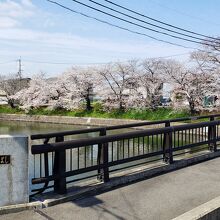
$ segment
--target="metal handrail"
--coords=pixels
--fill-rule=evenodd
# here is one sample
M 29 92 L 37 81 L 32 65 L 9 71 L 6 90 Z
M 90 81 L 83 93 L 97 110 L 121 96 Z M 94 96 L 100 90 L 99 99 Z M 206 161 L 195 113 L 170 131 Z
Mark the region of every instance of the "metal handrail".
M 101 144 L 120 140 L 146 136 L 160 134 L 172 132 L 185 130 L 188 129 L 193 129 L 208 126 L 213 126 L 218 125 L 220 124 L 220 120 L 216 120 L 218 121 L 203 122 L 191 124 L 188 124 L 173 126 L 168 127 L 144 130 L 135 131 L 123 133 L 115 135 L 100 136 L 98 137 L 84 138 L 75 140 L 59 142 L 47 144 L 32 145 L 32 149 L 31 150 L 32 154 L 36 154 L 45 153 L 62 150 L 71 149 L 79 147 L 97 144 Z

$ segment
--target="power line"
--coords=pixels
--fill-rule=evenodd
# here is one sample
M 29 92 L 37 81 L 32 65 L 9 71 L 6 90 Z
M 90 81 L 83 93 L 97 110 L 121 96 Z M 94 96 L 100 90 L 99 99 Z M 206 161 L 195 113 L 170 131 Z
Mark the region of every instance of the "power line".
M 97 2 L 93 0 L 87 0 L 95 4 L 108 9 L 115 12 L 125 16 L 133 19 L 146 24 L 160 29 L 165 30 L 169 32 L 170 32 L 191 38 L 203 41 L 205 40 L 204 38 L 197 37 L 187 34 L 182 33 L 174 30 L 168 29 L 170 28 L 165 28 L 159 25 L 156 25 L 138 18 L 122 12 L 114 9 L 112 8 Z M 206 42 L 208 41 L 209 42 L 213 43 L 213 40 L 207 40 L 206 38 Z
M 183 28 L 170 24 L 167 23 L 154 18 L 150 17 L 138 12 L 123 6 L 115 3 L 109 0 L 103 0 L 113 5 L 128 11 L 138 15 L 144 17 L 148 19 L 164 25 L 180 30 L 186 32 L 207 38 L 220 41 L 218 40 L 220 39 L 216 38 L 206 35 L 199 33 L 189 30 Z
M 103 62 L 97 63 L 80 63 L 64 62 L 55 62 L 45 61 L 29 60 L 24 59 L 23 61 L 25 62 L 32 63 L 40 63 L 44 64 L 59 65 L 92 65 L 107 64 L 105 63 L 101 63 Z
M 3 64 L 13 63 L 17 61 L 15 60 L 9 60 L 11 61 L 0 62 L 0 65 Z
M 179 10 L 165 6 L 165 5 L 152 0 L 149 0 L 153 3 L 156 4 L 162 8 L 165 8 L 171 11 L 173 11 L 178 14 L 180 14 L 184 16 L 189 17 L 189 18 L 197 20 L 201 22 L 206 22 L 206 23 L 214 25 L 219 27 L 220 25 L 219 23 L 213 22 L 214 21 L 204 19 L 204 18 L 192 15 Z
M 97 18 L 86 14 L 81 12 L 79 12 L 61 4 L 55 1 L 50 0 L 46 0 L 49 2 L 72 12 L 83 16 L 100 22 L 122 30 L 127 31 L 131 33 L 147 37 L 156 41 L 157 41 L 168 44 L 175 46 L 181 47 L 187 49 L 192 49 L 194 50 L 205 51 L 194 47 L 186 46 L 176 43 L 175 43 L 165 40 L 160 39 L 144 33 L 136 31 L 131 30 L 131 29 L 120 26 Z
M 178 39 L 186 41 L 193 43 L 200 44 L 200 45 L 213 46 L 212 44 L 204 43 L 206 42 L 201 42 L 193 40 L 188 39 L 181 37 L 170 34 L 150 28 L 147 27 L 128 20 L 122 18 L 107 12 L 103 11 L 99 9 L 88 5 L 83 3 L 76 0 L 72 0 L 72 1 L 84 6 L 93 10 L 97 11 L 101 13 L 117 19 L 122 21 L 126 23 L 128 23 L 141 28 L 149 30 L 153 32 L 161 34 L 172 37 Z
M 53 65 L 77 65 L 75 66 L 80 65 L 104 65 L 112 62 L 114 61 L 104 62 L 88 63 L 80 63 L 64 62 L 57 62 L 47 61 L 31 60 L 27 59 L 23 59 L 23 62 L 34 63 L 50 64 Z M 154 57 L 150 57 L 151 59 L 168 58 L 180 56 L 187 55 L 189 55 L 189 52 L 185 53 L 182 53 L 170 55 L 164 56 Z

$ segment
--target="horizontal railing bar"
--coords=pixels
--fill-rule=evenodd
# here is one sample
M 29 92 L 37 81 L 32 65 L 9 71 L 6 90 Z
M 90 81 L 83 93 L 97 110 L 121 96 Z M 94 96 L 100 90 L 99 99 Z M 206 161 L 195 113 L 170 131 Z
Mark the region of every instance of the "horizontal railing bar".
M 163 152 L 165 151 L 159 151 L 150 153 L 147 154 L 139 155 L 128 158 L 123 159 L 115 161 L 112 161 L 108 163 L 108 167 L 109 167 L 122 164 L 124 163 L 133 162 L 133 161 L 147 158 L 155 156 L 163 155 Z
M 99 132 L 100 131 L 103 129 L 110 130 L 115 130 L 119 129 L 137 127 L 151 125 L 161 124 L 171 122 L 169 123 L 176 122 L 191 120 L 195 120 L 213 117 L 220 117 L 220 114 L 214 114 L 216 115 L 202 116 L 197 116 L 191 117 L 179 118 L 168 120 L 160 120 L 156 121 L 144 122 L 133 123 L 121 125 L 112 126 L 104 127 L 92 128 L 84 129 L 69 131 L 61 132 L 57 132 L 45 134 L 39 134 L 31 135 L 31 139 L 33 140 L 47 138 L 51 138 L 59 136 L 64 136 L 80 134 L 85 133 Z
M 35 189 L 32 189 L 31 192 L 37 192 L 43 190 L 49 189 L 54 187 L 54 185 L 50 185 L 50 186 L 43 187 Z
M 189 144 L 179 147 L 172 148 L 172 150 L 173 152 L 186 149 L 200 146 L 206 144 L 213 143 L 216 141 L 214 140 L 209 140 L 205 141 L 194 143 Z
M 39 184 L 44 183 L 48 181 L 51 181 L 56 180 L 62 178 L 69 177 L 71 176 L 80 174 L 88 172 L 97 170 L 99 166 L 100 169 L 101 167 L 102 169 L 103 165 L 94 165 L 96 166 L 86 167 L 88 168 L 83 168 L 76 170 L 65 172 L 62 176 L 60 175 L 51 175 L 46 177 L 34 178 L 32 180 L 32 184 Z
M 60 142 L 48 144 L 34 145 L 32 145 L 32 154 L 37 154 L 49 152 L 58 151 L 67 149 L 71 149 L 85 146 L 98 144 L 111 142 L 118 141 L 124 139 L 128 139 L 141 137 L 159 134 L 162 134 L 177 131 L 183 131 L 189 129 L 199 128 L 202 127 L 218 125 L 220 124 L 220 120 L 216 121 L 204 122 L 197 123 L 180 125 L 161 128 L 151 129 L 145 130 L 135 131 L 113 135 L 102 136 L 89 138 L 86 138 L 75 140 Z
M 97 174 L 93 174 L 95 175 L 90 175 L 85 177 L 79 178 L 72 180 L 67 181 L 66 183 L 69 184 L 75 182 L 80 181 L 91 178 L 96 177 L 99 175 Z M 92 172 L 92 171 L 91 170 L 91 172 Z

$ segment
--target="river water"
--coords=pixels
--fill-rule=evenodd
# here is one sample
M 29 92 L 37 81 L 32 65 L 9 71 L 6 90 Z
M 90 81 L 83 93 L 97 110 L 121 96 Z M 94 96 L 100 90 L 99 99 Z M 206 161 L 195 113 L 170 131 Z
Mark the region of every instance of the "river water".
M 73 125 L 59 124 L 46 123 L 34 122 L 14 121 L 0 121 L 0 134 L 11 134 L 15 135 L 16 134 L 21 134 L 28 135 L 40 133 L 60 132 L 68 130 L 73 130 L 85 128 L 88 128 L 88 126 Z

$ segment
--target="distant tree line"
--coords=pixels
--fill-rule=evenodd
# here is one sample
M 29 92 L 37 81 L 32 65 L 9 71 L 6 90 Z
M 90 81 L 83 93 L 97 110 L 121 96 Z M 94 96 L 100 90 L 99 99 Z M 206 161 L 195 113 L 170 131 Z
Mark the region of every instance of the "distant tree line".
M 162 93 L 162 88 L 165 83 L 171 86 L 172 93 L 172 102 L 176 103 L 175 107 L 178 108 L 179 99 L 185 100 L 186 106 L 192 114 L 204 108 L 204 98 L 208 96 L 214 96 L 216 109 L 219 107 L 220 81 L 220 47 L 216 46 L 208 46 L 199 51 L 191 53 L 189 61 L 184 63 L 169 59 L 158 59 L 130 60 L 126 62 L 116 62 L 103 65 L 88 67 L 84 68 L 80 67 L 73 67 L 52 80 L 47 79 L 43 74 L 39 74 L 33 77 L 28 86 L 18 91 L 15 86 L 11 85 L 4 86 L 6 80 L 1 80 L 2 87 L 6 87 L 8 98 L 11 103 L 16 102 L 24 109 L 35 108 L 42 106 L 47 106 L 54 109 L 76 109 L 83 108 L 91 111 L 93 98 L 100 101 L 106 111 L 113 109 L 125 110 L 132 108 L 148 108 L 155 110 L 159 106 Z

